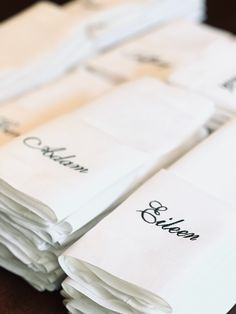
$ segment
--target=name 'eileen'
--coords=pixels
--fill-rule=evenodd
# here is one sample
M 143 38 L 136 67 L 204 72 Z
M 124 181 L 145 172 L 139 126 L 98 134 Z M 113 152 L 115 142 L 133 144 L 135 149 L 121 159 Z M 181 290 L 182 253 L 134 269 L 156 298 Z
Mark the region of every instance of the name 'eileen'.
M 167 211 L 168 209 L 167 207 L 162 205 L 159 201 L 155 200 L 154 200 L 149 203 L 149 207 L 143 210 L 137 210 L 137 212 L 140 212 L 142 218 L 146 223 L 154 225 L 161 228 L 163 230 L 165 230 L 172 234 L 176 234 L 179 237 L 187 238 L 192 241 L 198 240 L 199 236 L 194 233 L 187 230 L 183 230 L 178 226 L 186 220 L 182 219 L 178 220 L 173 220 L 173 218 L 172 217 L 167 220 L 160 219 L 159 221 L 158 217 L 162 214 L 160 213 Z
M 36 137 L 28 137 L 23 140 L 24 145 L 32 149 L 39 150 L 42 154 L 43 156 L 47 157 L 55 162 L 57 162 L 61 165 L 72 169 L 81 173 L 87 173 L 88 169 L 78 164 L 71 161 L 71 159 L 76 157 L 76 155 L 62 156 L 58 155 L 58 152 L 66 151 L 66 148 L 64 147 L 53 148 L 49 146 L 45 145 L 42 144 L 42 140 L 40 138 Z

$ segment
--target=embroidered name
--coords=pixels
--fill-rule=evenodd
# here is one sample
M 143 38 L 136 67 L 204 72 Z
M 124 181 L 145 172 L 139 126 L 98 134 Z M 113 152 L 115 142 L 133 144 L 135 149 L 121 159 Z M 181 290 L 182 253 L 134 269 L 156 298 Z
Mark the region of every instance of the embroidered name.
M 170 64 L 167 62 L 163 60 L 159 57 L 155 55 L 150 55 L 138 53 L 134 54 L 127 54 L 127 56 L 132 58 L 136 61 L 140 63 L 147 64 L 152 64 L 152 65 L 164 68 L 166 68 L 170 67 Z
M 71 168 L 72 169 L 81 173 L 87 173 L 88 169 L 83 167 L 80 165 L 71 161 L 71 159 L 76 157 L 76 155 L 62 156 L 56 154 L 59 152 L 66 151 L 66 147 L 53 148 L 47 145 L 43 146 L 41 139 L 37 137 L 28 137 L 23 140 L 23 142 L 28 148 L 39 150 L 42 154 L 43 156 L 47 157 L 52 160 L 59 163 L 60 165 Z
M 224 83 L 221 85 L 229 91 L 232 92 L 234 92 L 234 91 L 236 87 L 236 77 L 234 77 Z
M 192 241 L 198 240 L 199 236 L 200 235 L 195 235 L 195 233 L 190 232 L 186 230 L 181 230 L 181 228 L 177 226 L 185 221 L 184 219 L 176 220 L 175 222 L 172 217 L 167 220 L 160 220 L 158 219 L 162 212 L 168 211 L 167 207 L 162 205 L 159 201 L 154 200 L 149 203 L 149 207 L 143 210 L 137 210 L 137 212 L 140 212 L 142 218 L 146 223 L 155 225 L 155 226 L 159 227 L 163 230 L 167 230 L 170 233 L 174 233 L 179 237 L 187 238 Z
M 11 136 L 16 137 L 20 135 L 19 133 L 13 130 L 13 128 L 17 127 L 18 125 L 19 124 L 15 122 L 8 119 L 4 117 L 0 117 L 0 129 L 3 133 Z

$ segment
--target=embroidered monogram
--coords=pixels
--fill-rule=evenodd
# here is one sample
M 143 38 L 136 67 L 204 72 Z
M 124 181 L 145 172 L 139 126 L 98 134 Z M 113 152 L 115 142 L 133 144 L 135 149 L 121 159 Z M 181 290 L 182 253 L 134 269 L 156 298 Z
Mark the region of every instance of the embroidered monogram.
M 181 230 L 181 228 L 176 226 L 185 221 L 184 219 L 176 220 L 178 221 L 173 221 L 173 217 L 169 218 L 169 221 L 165 220 L 158 220 L 158 216 L 160 216 L 162 212 L 168 211 L 167 207 L 162 205 L 159 201 L 154 200 L 149 203 L 149 208 L 142 210 L 137 210 L 137 212 L 141 212 L 141 216 L 142 218 L 146 223 L 155 225 L 159 227 L 163 230 L 168 230 L 169 233 L 176 233 L 177 237 L 189 238 L 189 240 L 193 241 L 198 239 L 200 235 L 196 235 L 186 230 Z
M 41 139 L 40 139 L 36 137 L 28 137 L 23 140 L 24 144 L 28 147 L 32 149 L 40 150 L 43 156 L 47 157 L 52 160 L 59 163 L 59 164 L 63 166 L 68 167 L 81 173 L 87 173 L 88 169 L 83 167 L 78 164 L 71 161 L 71 159 L 76 157 L 76 155 L 62 156 L 61 156 L 54 154 L 62 151 L 66 151 L 66 147 L 53 148 L 49 146 L 43 146 L 42 143 Z
M 170 64 L 167 62 L 163 60 L 159 57 L 155 55 L 150 55 L 139 53 L 135 53 L 137 54 L 126 54 L 126 56 L 131 58 L 140 63 L 146 64 L 150 64 L 156 66 L 164 68 L 166 68 L 170 67 Z

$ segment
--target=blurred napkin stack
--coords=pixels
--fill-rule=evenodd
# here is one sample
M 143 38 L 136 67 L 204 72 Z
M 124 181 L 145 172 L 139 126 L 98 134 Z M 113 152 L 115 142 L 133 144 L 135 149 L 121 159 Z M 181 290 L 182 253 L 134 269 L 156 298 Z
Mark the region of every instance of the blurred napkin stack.
M 145 78 L 125 84 L 71 113 L 66 114 L 13 140 L 1 148 L 0 161 L 0 217 L 0 234 L 1 252 L 0 265 L 21 276 L 39 290 L 55 290 L 63 278 L 63 273 L 58 264 L 57 257 L 72 243 L 91 228 L 96 223 L 123 200 L 146 179 L 161 168 L 170 164 L 205 136 L 204 126 L 213 113 L 213 105 L 210 100 L 178 88 L 169 86 L 155 79 Z
M 172 0 L 167 1 L 153 0 L 137 0 L 133 1 L 115 0 L 85 1 L 76 1 L 64 6 L 55 5 L 49 2 L 40 2 L 9 20 L 1 24 L 0 31 L 1 52 L 0 59 L 0 103 L 46 83 L 62 75 L 69 69 L 80 64 L 84 60 L 94 55 L 99 51 L 146 30 L 169 20 L 180 17 L 187 17 L 194 19 L 202 15 L 203 7 L 202 1 L 194 0 L 187 0 L 179 2 Z
M 87 67 L 96 73 L 105 75 L 112 77 L 118 81 L 130 80 L 147 75 L 152 76 L 165 80 L 169 78 L 171 74 L 184 65 L 193 64 L 199 60 L 199 56 L 204 51 L 209 49 L 212 45 L 228 43 L 233 41 L 233 35 L 209 26 L 181 19 L 162 26 L 147 34 L 129 42 L 87 61 Z
M 121 41 L 139 33 L 145 31 L 151 27 L 180 18 L 185 18 L 189 20 L 199 22 L 203 20 L 205 15 L 205 1 L 199 0 L 185 0 L 179 3 L 175 0 L 134 0 L 130 1 L 124 0 L 75 0 L 64 6 L 68 12 L 79 19 L 84 19 L 85 16 L 88 22 L 85 29 L 95 45 L 95 49 L 102 49 L 107 48 Z M 88 18 L 92 19 L 90 22 Z

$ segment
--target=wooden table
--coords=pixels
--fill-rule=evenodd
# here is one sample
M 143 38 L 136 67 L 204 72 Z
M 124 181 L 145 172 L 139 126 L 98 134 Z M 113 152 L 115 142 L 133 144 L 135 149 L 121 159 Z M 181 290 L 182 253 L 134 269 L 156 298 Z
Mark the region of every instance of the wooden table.
M 62 303 L 62 299 L 59 292 L 49 293 L 50 292 L 42 293 L 38 292 L 20 278 L 0 268 L 0 314 L 63 314 L 68 313 Z M 208 0 L 209 10 L 208 12 L 209 16 L 208 23 L 222 28 L 230 30 L 236 33 L 236 0 Z M 36 2 L 32 0 L 8 0 L 6 1 L 2 0 L 0 3 L 0 21 L 5 18 L 22 9 L 28 5 Z M 232 314 L 236 314 L 236 307 L 229 313 Z M 60 3 L 67 2 L 62 0 L 58 0 L 54 2 Z M 208 314 L 214 314 L 213 312 Z
M 62 302 L 62 298 L 59 292 L 44 292 L 42 293 L 37 291 L 21 278 L 1 268 L 0 269 L 0 314 L 63 314 L 68 313 Z

